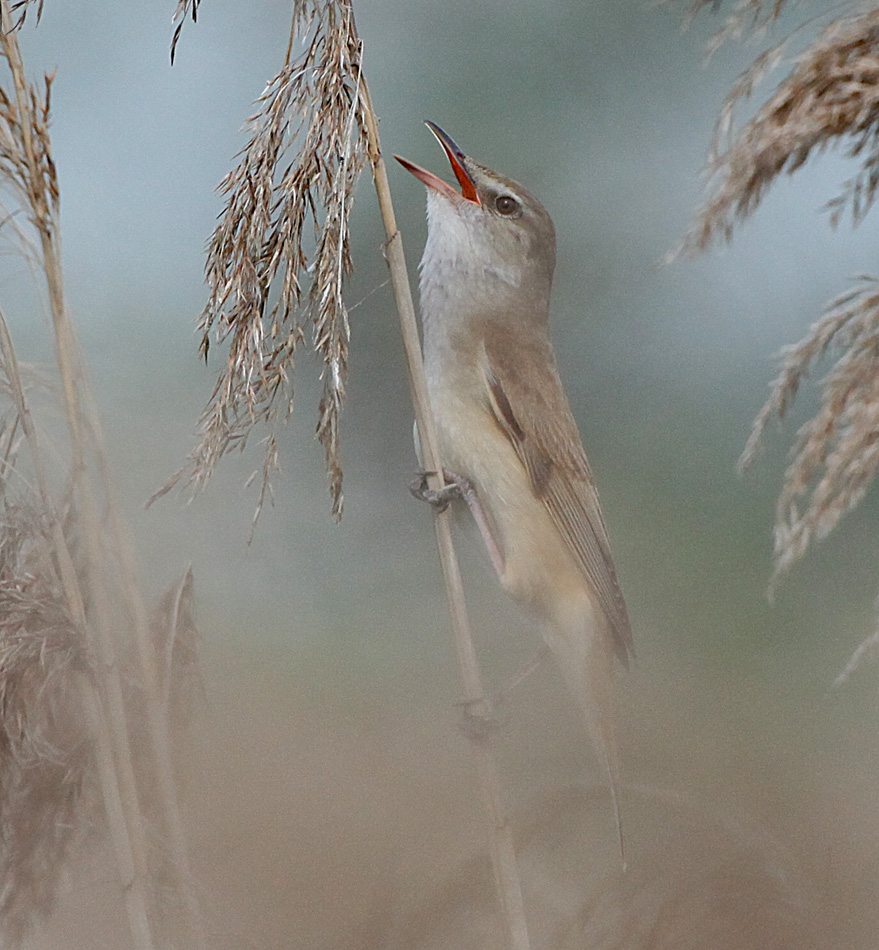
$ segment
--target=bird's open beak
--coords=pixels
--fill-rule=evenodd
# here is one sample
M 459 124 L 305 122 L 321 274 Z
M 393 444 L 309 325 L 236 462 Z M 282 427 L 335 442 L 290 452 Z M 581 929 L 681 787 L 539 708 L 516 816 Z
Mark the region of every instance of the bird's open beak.
M 464 161 L 466 156 L 451 138 L 433 122 L 425 121 L 426 125 L 435 136 L 443 148 L 449 160 L 456 178 L 461 186 L 462 191 L 460 195 L 453 187 L 439 177 L 402 157 L 394 156 L 401 165 L 427 186 L 447 196 L 457 200 L 463 198 L 476 204 L 481 204 L 473 180 L 465 168 Z

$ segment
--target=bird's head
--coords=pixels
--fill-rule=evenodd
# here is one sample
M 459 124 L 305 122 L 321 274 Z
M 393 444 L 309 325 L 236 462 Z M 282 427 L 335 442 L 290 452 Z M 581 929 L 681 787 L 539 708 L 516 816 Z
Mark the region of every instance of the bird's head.
M 428 187 L 428 238 L 422 263 L 422 277 L 461 283 L 461 288 L 476 305 L 484 295 L 486 305 L 547 310 L 555 261 L 555 231 L 551 218 L 542 205 L 519 184 L 498 174 L 468 157 L 443 130 L 431 122 L 426 122 L 447 155 L 461 192 L 434 174 L 405 159 L 395 156 L 401 164 Z

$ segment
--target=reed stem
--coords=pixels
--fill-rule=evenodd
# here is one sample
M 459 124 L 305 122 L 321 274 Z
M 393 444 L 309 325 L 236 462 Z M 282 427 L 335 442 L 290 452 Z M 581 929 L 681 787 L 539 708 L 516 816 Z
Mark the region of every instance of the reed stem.
M 407 360 L 413 401 L 424 466 L 431 473 L 429 480 L 432 488 L 443 487 L 442 468 L 435 425 L 430 405 L 418 329 L 401 236 L 397 226 L 385 164 L 382 156 L 377 121 L 365 79 L 360 75 L 360 92 L 375 187 L 387 238 L 386 252 Z M 491 829 L 491 857 L 507 950 L 529 950 L 530 945 L 520 879 L 511 828 L 507 815 L 490 739 L 486 737 L 472 743 L 475 752 L 480 786 Z M 434 523 L 456 651 L 468 710 L 478 717 L 490 717 L 491 709 L 483 685 L 467 612 L 460 569 L 451 534 L 450 513 L 436 511 Z
M 177 886 L 186 914 L 192 948 L 206 950 L 206 940 L 189 868 L 171 760 L 170 739 L 147 612 L 138 583 L 134 554 L 121 514 L 109 470 L 100 424 L 87 384 L 75 332 L 66 309 L 56 216 L 46 183 L 35 135 L 33 107 L 8 0 L 0 0 L 0 45 L 12 75 L 26 176 L 23 183 L 29 215 L 39 236 L 41 263 L 45 278 L 70 444 L 73 493 L 83 539 L 86 565 L 83 580 L 78 576 L 57 515 L 53 519 L 53 538 L 57 567 L 71 614 L 91 654 L 93 677 L 81 689 L 83 705 L 94 738 L 98 770 L 135 945 L 140 950 L 154 950 L 149 913 L 153 894 L 145 823 L 134 766 L 124 692 L 118 661 L 120 631 L 115 609 L 117 597 L 135 634 L 155 782 Z M 55 514 L 37 438 L 19 379 L 14 394 L 31 453 L 44 506 Z M 11 341 L 4 321 L 0 335 L 7 367 L 18 377 Z M 87 584 L 93 618 L 86 615 L 81 583 Z M 98 490 L 110 527 L 108 539 L 99 509 Z M 96 485 L 88 466 L 90 457 L 97 467 Z
M 108 671 L 98 661 L 86 613 L 80 583 L 56 507 L 50 494 L 48 476 L 37 434 L 25 396 L 14 348 L 5 318 L 0 311 L 0 352 L 12 399 L 26 438 L 42 504 L 50 519 L 55 567 L 73 624 L 83 639 L 95 676 L 78 674 L 77 688 L 92 739 L 99 781 L 134 946 L 138 950 L 154 950 L 149 918 L 148 886 L 144 837 L 132 834 L 116 757 L 117 742 L 112 735 L 119 723 L 111 722 L 101 698 L 101 680 L 106 678 Z M 0 18 L 7 15 L 6 1 L 0 2 Z

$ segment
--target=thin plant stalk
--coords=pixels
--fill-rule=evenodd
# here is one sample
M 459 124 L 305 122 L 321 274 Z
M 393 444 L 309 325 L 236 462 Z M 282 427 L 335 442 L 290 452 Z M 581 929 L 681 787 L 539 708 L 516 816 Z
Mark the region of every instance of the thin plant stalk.
M 90 444 L 98 465 L 117 563 L 119 592 L 134 629 L 147 713 L 146 717 L 160 805 L 169 840 L 170 855 L 194 947 L 203 950 L 207 944 L 191 878 L 171 761 L 170 744 L 146 610 L 137 583 L 133 552 L 121 518 L 107 466 L 100 426 L 87 390 L 75 334 L 66 311 L 56 225 L 32 132 L 31 111 L 24 70 L 8 0 L 0 0 L 0 44 L 13 76 L 27 175 L 25 187 L 33 222 L 39 234 L 44 269 L 71 448 L 73 490 L 79 506 L 90 575 L 93 581 L 104 563 L 100 521 L 93 487 L 88 473 L 87 450 Z M 91 592 L 95 611 L 97 634 L 86 620 L 81 592 L 72 612 L 98 662 L 98 679 L 104 699 L 120 790 L 119 796 L 131 847 L 133 874 L 126 873 L 127 861 L 116 847 L 128 904 L 130 890 L 143 891 L 145 908 L 149 874 L 148 848 L 132 758 L 110 603 L 106 587 L 98 581 Z M 154 947 L 148 925 L 144 928 L 140 913 L 130 915 L 136 945 L 144 950 Z M 76 572 L 64 570 L 65 558 L 58 558 L 66 592 L 75 589 Z M 111 822 L 115 799 L 105 788 L 105 802 Z M 44 475 L 40 490 L 45 491 Z
M 109 474 L 102 432 L 97 423 L 97 415 L 91 412 L 92 432 L 97 451 L 98 466 L 102 476 L 114 555 L 121 567 L 120 584 L 124 604 L 134 631 L 141 676 L 141 685 L 146 699 L 147 725 L 156 772 L 155 777 L 168 835 L 167 844 L 176 880 L 177 890 L 185 911 L 192 950 L 207 950 L 208 945 L 204 922 L 196 892 L 186 844 L 186 833 L 179 804 L 173 767 L 167 697 L 160 680 L 147 608 L 137 581 L 137 569 L 133 543 L 123 518 L 114 484 Z
M 122 881 L 126 908 L 135 950 L 153 950 L 154 946 L 150 929 L 145 868 L 146 855 L 142 854 L 139 862 L 137 846 L 144 847 L 144 838 L 133 840 L 120 783 L 112 730 L 101 702 L 97 683 L 90 676 L 78 674 L 78 691 L 93 742 L 99 781 L 119 872 Z M 70 550 L 48 487 L 48 479 L 37 434 L 25 396 L 14 348 L 5 318 L 0 311 L 0 350 L 13 401 L 27 442 L 42 504 L 51 517 L 51 528 L 56 565 L 73 622 L 91 648 L 89 629 L 81 590 Z M 4 28 L 8 11 L 4 0 L 0 7 Z
M 400 235 L 397 229 L 375 116 L 362 72 L 362 44 L 355 28 L 352 0 L 295 0 L 284 68 L 269 83 L 249 124 L 250 138 L 236 167 L 220 183 L 227 205 L 209 243 L 206 271 L 211 293 L 198 327 L 203 331 L 202 353 L 206 355 L 211 331 L 231 339 L 228 359 L 202 421 L 202 440 L 185 467 L 156 494 L 162 494 L 188 472 L 190 484 L 201 485 L 229 449 L 242 446 L 257 424 L 272 424 L 291 409 L 293 357 L 306 329 L 297 313 L 302 297 L 300 280 L 311 283 L 305 313 L 313 325 L 313 347 L 324 362 L 318 434 L 325 447 L 336 516 L 341 513 L 341 470 L 338 457 L 338 418 L 343 396 L 348 336 L 348 315 L 342 296 L 342 281 L 351 269 L 348 217 L 359 172 L 370 161 L 387 239 L 386 249 L 408 362 L 415 414 L 431 487 L 443 485 L 442 467 L 422 363 L 421 346 Z M 491 826 L 491 853 L 507 950 L 528 950 L 529 942 L 515 850 L 490 742 L 475 742 L 480 784 Z M 435 526 L 465 698 L 474 716 L 490 716 L 466 612 L 460 571 L 451 538 L 449 515 L 438 513 Z M 195 18 L 200 0 L 179 0 L 171 55 L 187 14 Z M 317 248 L 311 262 L 302 245 L 303 226 L 310 217 L 315 226 Z M 277 455 L 273 431 L 266 440 L 263 495 Z M 302 57 L 292 60 L 293 40 L 300 28 L 306 42 Z M 299 151 L 285 167 L 286 149 L 301 135 Z M 270 302 L 271 287 L 280 285 L 277 298 Z
M 361 74 L 360 81 L 361 99 L 375 187 L 387 238 L 386 252 L 408 365 L 412 396 L 423 459 L 431 488 L 441 488 L 444 482 L 435 424 L 430 406 L 419 335 L 401 236 L 397 226 L 385 164 L 382 156 L 377 122 L 365 80 Z M 511 826 L 506 812 L 497 769 L 489 738 L 474 741 L 481 789 L 492 830 L 491 855 L 507 950 L 529 950 L 530 944 Z M 484 689 L 470 628 L 459 565 L 452 539 L 449 512 L 435 511 L 434 523 L 456 650 L 467 708 L 477 716 L 488 717 L 492 711 Z

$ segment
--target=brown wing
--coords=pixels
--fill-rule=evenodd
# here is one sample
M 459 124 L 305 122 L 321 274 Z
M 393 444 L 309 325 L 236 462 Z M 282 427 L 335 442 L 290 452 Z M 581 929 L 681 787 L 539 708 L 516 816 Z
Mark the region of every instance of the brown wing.
M 624 599 L 618 583 L 607 533 L 594 481 L 575 422 L 557 372 L 553 352 L 543 330 L 517 332 L 515 341 L 500 328 L 486 335 L 487 377 L 490 404 L 500 426 L 510 439 L 529 474 L 535 495 L 543 501 L 553 521 L 575 557 L 584 575 L 595 592 L 612 630 L 616 652 L 625 665 L 634 653 L 634 642 Z

